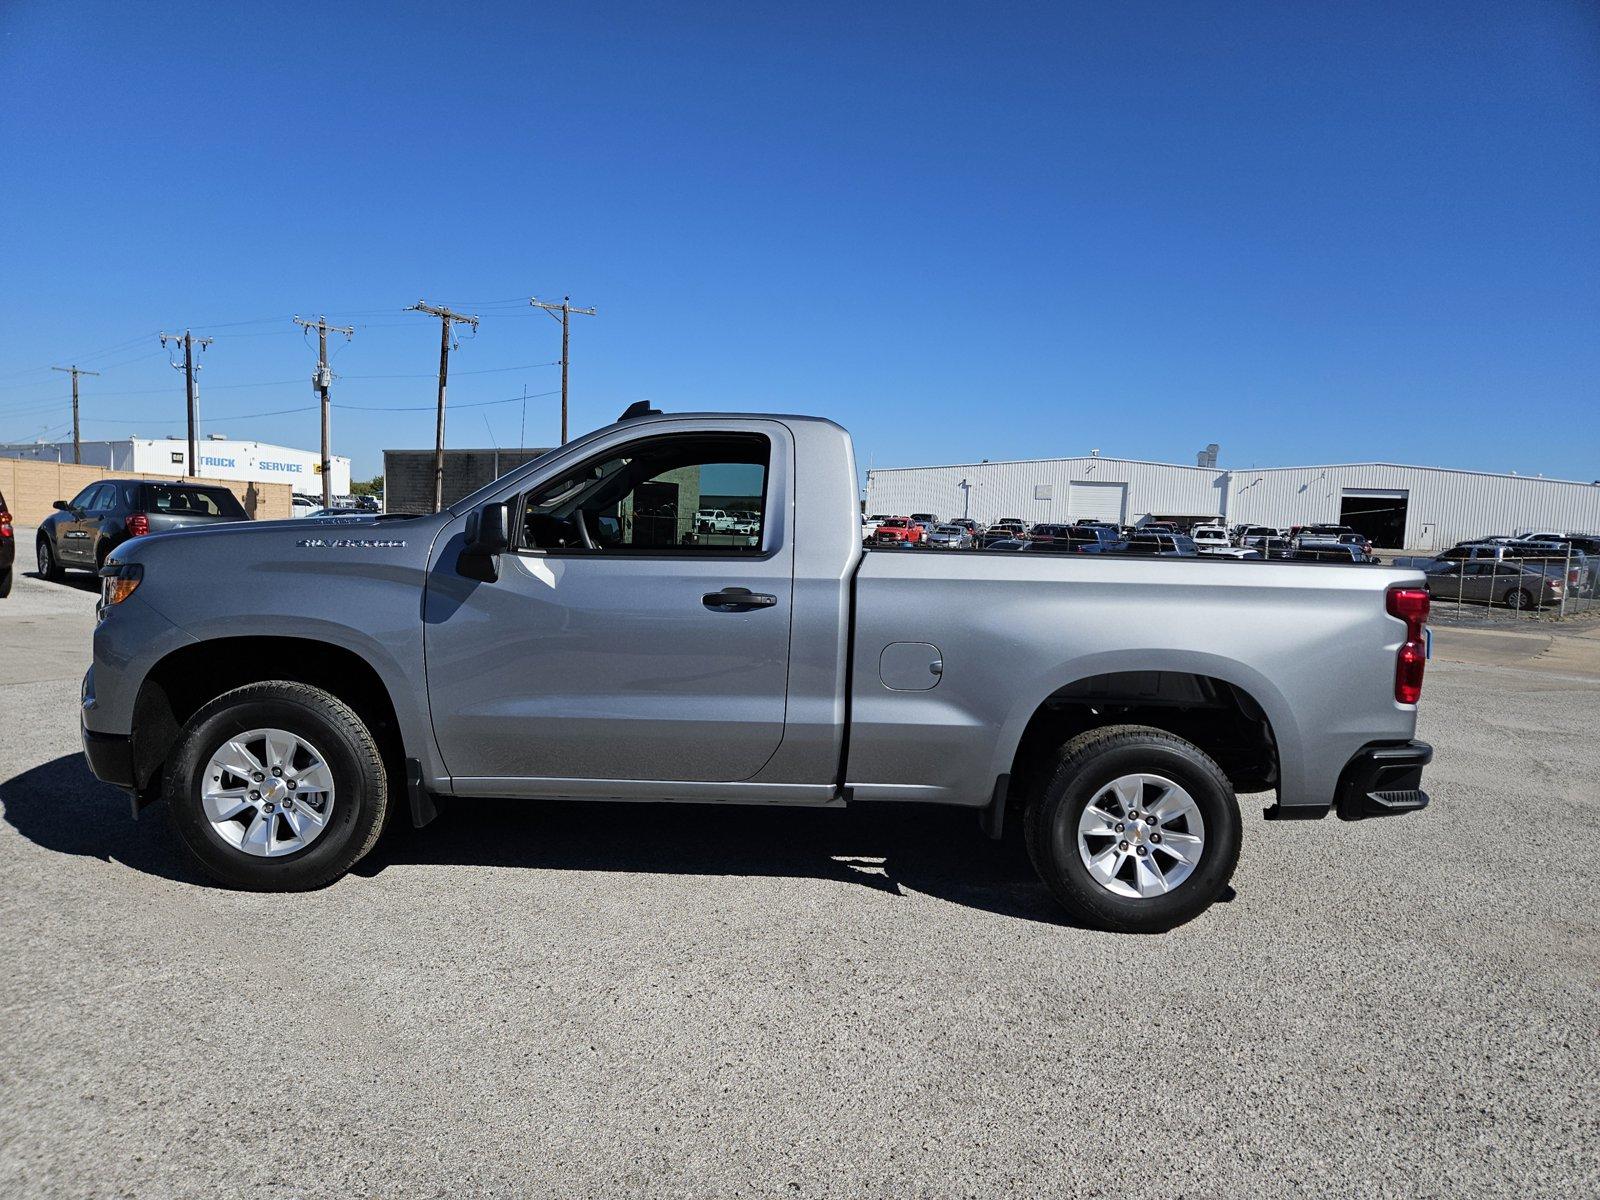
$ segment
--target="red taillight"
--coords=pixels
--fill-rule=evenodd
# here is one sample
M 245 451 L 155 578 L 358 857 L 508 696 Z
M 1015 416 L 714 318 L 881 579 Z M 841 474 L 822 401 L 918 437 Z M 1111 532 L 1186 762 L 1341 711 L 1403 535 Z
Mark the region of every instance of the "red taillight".
M 9 538 L 14 536 L 13 523 L 13 518 L 9 511 L 0 508 L 0 538 Z
M 129 514 L 125 521 L 126 529 L 130 536 L 135 537 L 143 536 L 149 534 L 149 522 L 147 514 L 140 512 Z
M 1394 698 L 1398 703 L 1416 704 L 1421 694 L 1426 658 L 1424 627 L 1429 613 L 1430 597 L 1426 588 L 1394 587 L 1387 592 L 1386 607 L 1389 614 L 1407 622 L 1406 639 L 1398 651 L 1394 685 Z

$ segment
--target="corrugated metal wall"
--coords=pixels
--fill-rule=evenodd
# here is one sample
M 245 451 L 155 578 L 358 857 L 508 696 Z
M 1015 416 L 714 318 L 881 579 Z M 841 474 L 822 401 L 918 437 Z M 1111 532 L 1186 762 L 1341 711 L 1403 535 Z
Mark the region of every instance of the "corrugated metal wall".
M 1232 471 L 1232 500 L 1228 520 L 1282 526 L 1339 520 L 1341 497 L 1346 489 L 1404 490 L 1408 493 L 1406 548 L 1438 549 L 1481 536 L 1516 533 L 1541 528 L 1574 531 L 1600 530 L 1600 486 L 1560 481 L 1383 464 Z
M 1338 520 L 1345 489 L 1399 490 L 1408 493 L 1406 548 L 1440 549 L 1471 538 L 1541 529 L 1600 532 L 1600 486 L 1562 481 L 1384 464 L 1223 471 L 1118 459 L 1083 457 L 947 466 L 871 470 L 867 476 L 867 512 L 900 515 L 929 510 L 942 518 L 969 516 L 982 523 L 1013 516 L 1032 523 L 1070 520 L 1070 484 L 1074 481 L 1127 483 L 1126 522 L 1133 523 L 1148 515 L 1224 515 L 1229 523 L 1258 523 L 1277 527 Z
M 1097 457 L 1072 458 L 949 466 L 872 470 L 867 475 L 867 512 L 900 515 L 927 511 L 943 518 L 968 516 L 984 524 L 1012 516 L 1031 523 L 1069 521 L 1071 482 L 1128 484 L 1125 520 L 1132 524 L 1148 514 L 1220 515 L 1227 481 L 1224 471 Z

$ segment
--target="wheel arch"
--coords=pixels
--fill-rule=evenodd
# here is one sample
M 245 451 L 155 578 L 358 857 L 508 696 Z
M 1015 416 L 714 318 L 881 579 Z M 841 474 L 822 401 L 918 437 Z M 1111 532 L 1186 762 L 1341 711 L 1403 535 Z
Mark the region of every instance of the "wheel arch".
M 1236 662 L 1202 654 L 1176 656 L 1166 653 L 1150 659 L 1116 653 L 1085 662 L 1033 692 L 1032 700 L 1018 705 L 1006 724 L 996 774 L 1010 773 L 1012 793 L 1023 797 L 1057 747 L 1070 738 L 1089 729 L 1118 724 L 1138 724 L 1166 730 L 1196 744 L 1218 762 L 1238 791 L 1257 791 L 1281 785 L 1301 769 L 1296 750 L 1298 731 L 1291 709 L 1275 685 Z
M 203 705 L 232 689 L 251 683 L 280 680 L 320 687 L 350 706 L 361 717 L 381 749 L 392 780 L 404 784 L 407 747 L 391 691 L 376 667 L 354 649 L 317 639 L 275 635 L 244 635 L 212 638 L 179 646 L 158 660 L 143 677 L 134 704 L 133 762 L 135 787 L 141 791 L 159 784 L 161 769 L 185 722 Z

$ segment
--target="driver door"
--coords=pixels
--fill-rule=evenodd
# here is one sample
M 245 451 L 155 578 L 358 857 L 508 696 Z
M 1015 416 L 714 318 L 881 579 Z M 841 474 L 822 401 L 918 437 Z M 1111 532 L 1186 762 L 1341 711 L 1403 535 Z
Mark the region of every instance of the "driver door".
M 104 496 L 110 489 L 110 484 L 98 483 L 85 488 L 72 502 L 72 511 L 66 514 L 58 530 L 57 546 L 60 561 L 74 565 L 93 565 L 93 531 L 98 522 L 97 512 Z
M 429 699 L 440 752 L 459 792 L 559 795 L 562 780 L 739 782 L 756 775 L 779 747 L 784 731 L 793 566 L 792 547 L 783 511 L 794 452 L 786 430 L 776 423 L 730 420 L 711 430 L 609 439 L 590 454 L 511 495 L 514 541 L 492 582 L 467 578 L 455 568 L 460 535 L 437 553 L 425 601 Z M 718 508 L 748 510 L 757 516 L 753 532 L 711 529 L 696 514 Z

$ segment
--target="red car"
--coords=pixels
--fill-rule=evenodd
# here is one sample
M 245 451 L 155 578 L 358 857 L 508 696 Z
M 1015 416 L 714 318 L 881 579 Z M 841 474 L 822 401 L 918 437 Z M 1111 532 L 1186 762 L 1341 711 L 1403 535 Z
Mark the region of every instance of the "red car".
M 8 597 L 12 586 L 15 549 L 15 540 L 12 515 L 6 506 L 4 496 L 0 493 L 0 598 Z
M 923 528 L 907 517 L 891 517 L 882 522 L 874 532 L 874 541 L 880 544 L 918 544 L 924 539 Z

